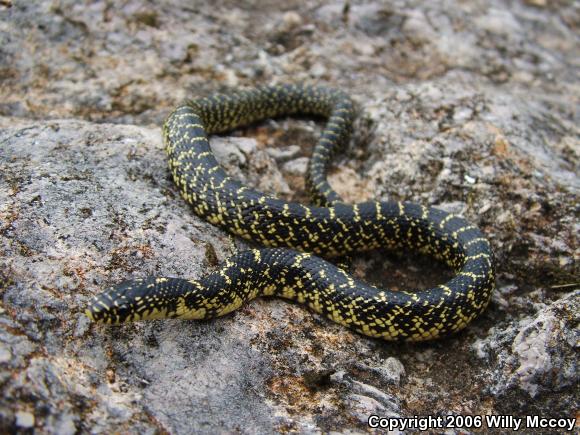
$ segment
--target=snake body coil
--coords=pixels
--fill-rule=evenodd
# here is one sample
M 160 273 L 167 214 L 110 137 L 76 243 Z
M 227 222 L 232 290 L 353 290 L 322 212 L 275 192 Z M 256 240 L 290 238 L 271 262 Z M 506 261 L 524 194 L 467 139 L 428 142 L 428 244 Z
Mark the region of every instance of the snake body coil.
M 164 136 L 171 171 L 184 199 L 190 203 L 198 216 L 236 235 L 269 247 L 242 252 L 231 257 L 216 271 L 196 280 L 157 277 L 127 281 L 94 297 L 85 313 L 95 322 L 114 323 L 160 318 L 205 319 L 225 315 L 257 296 L 277 296 L 297 301 L 334 321 L 369 336 L 393 340 L 426 340 L 444 336 L 463 328 L 486 308 L 494 287 L 493 258 L 489 243 L 478 229 L 459 217 L 440 210 L 408 202 L 374 201 L 351 205 L 340 202 L 340 197 L 326 181 L 326 170 L 333 155 L 348 139 L 354 114 L 351 99 L 340 91 L 320 87 L 285 85 L 259 88 L 194 100 L 176 109 L 164 123 Z M 265 118 L 297 113 L 319 115 L 327 118 L 327 124 L 314 149 L 308 172 L 308 183 L 317 206 L 307 206 L 278 199 L 245 186 L 228 176 L 212 154 L 206 135 L 225 131 Z M 427 290 L 409 291 L 382 290 L 355 279 L 342 269 L 316 256 L 333 257 L 377 248 L 410 249 L 429 255 L 448 264 L 457 272 L 450 281 Z

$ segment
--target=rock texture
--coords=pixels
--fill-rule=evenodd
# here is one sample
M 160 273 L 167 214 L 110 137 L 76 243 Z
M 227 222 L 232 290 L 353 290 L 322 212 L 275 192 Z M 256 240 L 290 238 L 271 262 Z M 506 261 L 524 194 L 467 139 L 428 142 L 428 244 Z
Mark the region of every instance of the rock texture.
M 536 414 L 546 417 L 575 417 L 578 410 L 579 232 L 579 39 L 580 9 L 574 1 L 375 1 L 288 2 L 258 1 L 170 2 L 0 1 L 0 431 L 51 433 L 177 433 L 366 432 L 368 416 Z M 372 198 L 413 200 L 462 214 L 488 234 L 498 259 L 498 289 L 487 312 L 465 331 L 449 339 L 418 345 L 390 344 L 362 337 L 295 306 L 278 300 L 259 300 L 223 319 L 202 323 L 159 321 L 114 327 L 93 327 L 81 313 L 88 299 L 107 285 L 131 277 L 155 274 L 197 277 L 246 245 L 195 217 L 168 177 L 159 128 L 168 111 L 184 98 L 238 86 L 301 80 L 344 88 L 359 102 L 360 112 L 353 141 L 330 174 L 331 183 L 350 201 Z M 247 183 L 289 199 L 306 200 L 303 183 L 305 160 L 321 126 L 312 120 L 279 120 L 265 122 L 211 141 L 227 170 Z M 378 253 L 355 260 L 355 273 L 393 289 L 423 287 L 445 279 L 451 273 L 422 258 L 393 253 Z

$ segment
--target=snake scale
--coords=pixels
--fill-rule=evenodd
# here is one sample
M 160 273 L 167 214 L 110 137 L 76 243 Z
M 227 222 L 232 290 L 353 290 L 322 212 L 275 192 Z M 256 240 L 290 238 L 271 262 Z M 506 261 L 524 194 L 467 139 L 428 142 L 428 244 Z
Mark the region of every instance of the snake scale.
M 344 92 L 335 89 L 303 85 L 264 86 L 192 100 L 174 110 L 166 120 L 163 129 L 170 170 L 183 198 L 190 203 L 198 216 L 227 231 L 266 247 L 237 253 L 228 259 L 215 271 L 195 280 L 159 277 L 131 280 L 109 288 L 90 301 L 85 314 L 93 321 L 112 324 L 159 318 L 208 319 L 230 313 L 257 296 L 276 296 L 296 301 L 336 322 L 368 336 L 392 340 L 420 341 L 443 337 L 462 329 L 486 308 L 494 288 L 494 261 L 489 242 L 479 230 L 462 218 L 438 209 L 410 202 L 372 201 L 351 205 L 343 202 L 327 181 L 326 172 L 333 155 L 348 141 L 354 117 L 353 102 Z M 308 169 L 307 180 L 315 205 L 288 202 L 252 189 L 227 175 L 212 153 L 208 140 L 208 134 L 224 132 L 262 119 L 293 114 L 317 115 L 327 119 L 324 129 L 314 148 Z M 378 248 L 412 250 L 442 261 L 455 270 L 455 275 L 447 282 L 430 289 L 411 291 L 393 291 L 368 285 L 323 258 L 332 258 Z

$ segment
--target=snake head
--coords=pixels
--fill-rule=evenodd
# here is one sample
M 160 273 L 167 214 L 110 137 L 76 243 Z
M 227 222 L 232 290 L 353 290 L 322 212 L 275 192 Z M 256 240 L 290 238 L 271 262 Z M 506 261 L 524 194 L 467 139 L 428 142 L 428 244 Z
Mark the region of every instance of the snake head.
M 97 323 L 117 324 L 141 320 L 146 320 L 167 317 L 170 306 L 164 296 L 164 288 L 168 288 L 172 278 L 146 278 L 127 281 L 109 288 L 91 299 L 85 312 L 86 317 Z

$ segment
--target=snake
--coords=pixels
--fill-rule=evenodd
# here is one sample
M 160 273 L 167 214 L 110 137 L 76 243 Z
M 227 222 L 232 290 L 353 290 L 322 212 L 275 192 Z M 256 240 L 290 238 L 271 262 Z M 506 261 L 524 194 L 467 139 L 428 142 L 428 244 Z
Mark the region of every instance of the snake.
M 189 203 L 197 216 L 226 231 L 261 247 L 235 253 L 212 271 L 197 279 L 154 276 L 129 280 L 109 287 L 91 299 L 84 313 L 95 323 L 116 324 L 153 319 L 210 319 L 231 313 L 256 297 L 273 296 L 294 301 L 335 322 L 367 336 L 393 341 L 421 341 L 446 337 L 464 328 L 486 309 L 494 289 L 494 257 L 489 241 L 479 229 L 461 217 L 434 207 L 406 201 L 369 201 L 352 204 L 344 202 L 327 180 L 327 173 L 334 156 L 349 143 L 356 111 L 354 101 L 341 89 L 303 84 L 259 85 L 251 89 L 238 89 L 186 101 L 170 114 L 163 125 L 163 138 L 172 177 L 183 199 Z M 257 190 L 228 175 L 212 152 L 208 136 L 227 132 L 265 119 L 296 115 L 324 118 L 326 123 L 313 149 L 306 175 L 307 185 L 312 201 L 309 205 L 284 200 Z M 353 276 L 343 267 L 332 262 L 335 258 L 378 249 L 426 255 L 451 268 L 454 274 L 448 281 L 428 289 L 393 290 L 377 287 Z

